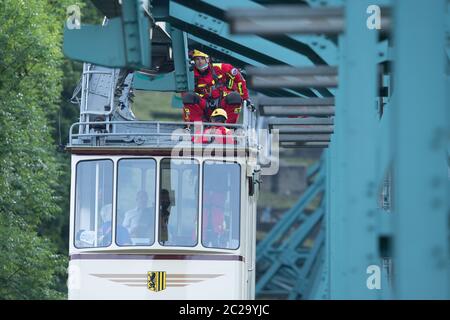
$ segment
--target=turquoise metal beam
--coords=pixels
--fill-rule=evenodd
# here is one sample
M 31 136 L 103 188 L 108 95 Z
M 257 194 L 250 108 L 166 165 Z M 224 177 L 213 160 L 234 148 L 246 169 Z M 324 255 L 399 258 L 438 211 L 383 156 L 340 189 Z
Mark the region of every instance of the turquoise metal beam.
M 184 31 L 188 31 L 204 40 L 234 51 L 242 51 L 242 56 L 250 57 L 260 63 L 266 64 L 283 63 L 294 65 L 311 65 L 315 55 L 314 50 L 308 49 L 308 57 L 301 53 L 297 52 L 298 47 L 293 49 L 259 37 L 248 37 L 230 36 L 228 29 L 228 24 L 205 13 L 197 12 L 195 8 L 199 3 L 203 6 L 219 10 L 225 10 L 230 6 L 238 3 L 232 1 L 225 6 L 219 1 L 207 1 L 193 2 L 188 5 L 183 2 L 171 1 L 153 1 L 151 9 L 155 19 L 168 22 L 172 22 L 174 26 Z M 136 37 L 136 24 L 138 30 L 143 29 L 142 24 L 147 23 L 148 19 L 133 19 L 133 14 L 144 16 L 145 12 L 139 5 L 137 11 L 133 12 L 132 0 L 128 0 L 123 3 L 121 10 L 115 10 L 114 16 L 121 13 L 123 25 L 121 27 L 119 18 L 112 18 L 113 24 L 117 28 L 104 37 L 109 41 L 102 44 L 102 48 L 108 48 L 107 44 L 112 43 L 116 50 L 97 50 L 93 53 L 94 57 L 87 57 L 85 52 L 77 52 L 77 50 L 85 51 L 86 45 L 80 45 L 80 41 L 70 41 L 77 44 L 69 49 L 68 55 L 76 59 L 80 59 L 98 64 L 107 64 L 120 67 L 124 66 L 139 67 L 139 63 L 136 63 L 137 53 L 147 48 L 142 45 L 142 37 Z M 175 68 L 175 73 L 156 77 L 141 75 L 137 76 L 135 82 L 137 87 L 148 90 L 183 91 L 183 75 L 178 74 L 179 69 Z M 324 94 L 329 97 L 331 93 L 323 89 L 317 91 L 308 89 L 294 90 L 286 89 L 289 95 L 295 95 L 314 96 Z M 113 41 L 113 38 L 122 33 L 126 34 L 124 41 Z M 112 11 L 103 3 L 97 3 L 105 11 Z M 244 1 L 245 5 L 261 6 L 251 1 Z M 307 48 L 308 44 L 304 44 L 297 40 L 292 41 Z M 173 46 L 177 46 L 177 40 L 172 38 Z M 320 43 L 320 39 L 312 42 L 315 46 Z M 100 34 L 99 27 L 93 27 Z M 87 34 L 79 35 L 85 39 Z M 120 45 L 125 42 L 125 49 Z M 336 52 L 331 47 L 330 52 Z M 122 55 L 116 53 L 125 51 Z M 321 49 L 326 47 L 320 44 Z M 173 52 L 178 52 L 174 47 Z
M 214 44 L 219 45 L 235 52 L 239 52 L 244 55 L 265 64 L 288 64 L 296 66 L 313 65 L 312 61 L 300 53 L 293 50 L 259 37 L 251 36 L 238 36 L 230 34 L 228 24 L 222 20 L 209 15 L 205 13 L 201 13 L 189 7 L 194 4 L 182 4 L 172 0 L 169 3 L 169 17 L 159 16 L 155 16 L 155 19 L 167 21 L 181 30 L 188 32 Z M 295 90 L 306 96 L 314 97 L 318 95 L 313 90 L 309 89 Z M 327 91 L 325 94 L 331 95 Z M 164 2 L 163 6 L 168 5 Z M 155 4 L 156 11 L 158 6 Z
M 394 214 L 392 210 L 392 193 L 391 189 L 392 183 L 392 145 L 393 141 L 392 113 L 394 106 L 389 102 L 385 105 L 382 117 L 377 124 L 376 133 L 377 139 L 374 141 L 376 150 L 376 167 L 377 187 L 378 207 L 376 215 L 377 217 L 377 222 L 375 227 L 375 231 L 378 235 L 379 245 L 379 256 L 381 261 L 378 267 L 385 267 L 386 263 L 390 263 L 389 268 L 381 268 L 381 278 L 382 290 L 380 290 L 380 298 L 386 300 L 395 299 L 392 282 L 392 268 L 391 264 L 395 262 L 392 250 L 393 243 L 395 240 L 395 235 L 393 231 L 393 224 Z
M 174 71 L 166 74 L 151 75 L 147 75 L 143 73 L 136 73 L 133 82 L 133 88 L 137 90 L 155 91 L 168 92 L 177 92 L 178 85 L 176 76 Z M 183 81 L 180 85 L 183 87 Z
M 80 29 L 69 29 L 65 25 L 64 32 L 63 52 L 65 56 L 72 60 L 83 61 L 99 65 L 115 67 L 125 67 L 127 62 L 124 45 L 122 21 L 120 17 L 109 20 L 107 25 L 103 26 L 89 25 L 82 24 Z
M 319 263 L 316 269 L 317 276 L 314 278 L 316 279 L 312 285 L 307 299 L 314 300 L 328 300 L 329 296 L 328 269 L 328 265 L 326 261 L 326 253 L 325 249 L 326 237 L 326 230 L 325 235 L 324 245 L 321 251 L 318 255 L 318 259 L 320 259 Z
M 323 35 L 303 35 L 281 34 L 271 37 L 261 37 L 261 39 L 269 40 L 273 44 L 290 49 L 307 57 L 315 64 L 320 65 L 326 64 L 331 65 L 336 65 L 338 59 L 337 46 L 333 40 Z M 214 0 L 204 0 L 202 1 L 222 10 L 225 14 L 228 9 L 242 8 L 243 11 L 247 11 L 253 9 L 265 8 L 262 5 L 250 0 L 232 0 L 228 1 Z M 318 96 L 330 97 L 336 93 L 334 88 L 317 90 L 311 89 Z M 343 1 L 336 1 L 327 1 L 327 6 L 338 6 Z M 324 6 L 325 2 L 322 1 L 320 6 Z
M 445 71 L 448 66 L 444 53 L 445 48 L 446 0 L 429 1 L 423 0 L 395 1 L 395 72 L 394 79 L 395 95 L 393 99 L 395 116 L 392 125 L 396 132 L 394 147 L 394 177 L 395 229 L 395 286 L 398 299 L 450 299 L 449 226 L 450 198 L 446 149 L 449 144 L 450 126 L 448 87 Z
M 255 44 L 247 45 L 248 41 L 239 41 L 229 44 L 230 36 L 226 35 L 220 42 L 220 37 L 215 36 L 207 39 L 215 44 L 228 45 L 228 49 L 239 52 L 262 62 L 267 65 L 276 64 L 305 65 L 300 59 L 305 58 L 314 64 L 335 64 L 337 57 L 337 52 L 335 44 L 329 39 L 321 35 L 304 35 L 300 36 L 284 35 L 279 35 L 275 37 L 264 37 L 252 36 L 246 38 L 255 40 L 256 45 L 264 40 L 262 50 L 254 50 Z M 250 10 L 264 7 L 257 3 L 257 1 L 245 0 L 240 1 L 236 0 L 225 1 L 215 0 L 202 0 L 204 1 L 193 2 L 189 4 L 189 8 L 199 11 L 199 23 L 193 27 L 199 26 L 206 31 L 211 32 L 223 31 L 226 30 L 229 34 L 229 23 L 221 24 L 226 20 L 225 15 L 229 9 L 238 7 L 244 10 Z M 334 89 L 316 89 L 312 88 L 307 91 L 313 92 L 314 95 L 309 94 L 306 96 L 320 96 L 329 97 L 334 95 Z M 294 53 L 299 56 L 293 60 L 285 61 L 284 58 L 291 54 Z M 270 52 L 270 55 L 264 56 L 265 52 Z M 209 23 L 210 17 L 213 23 Z M 303 89 L 299 92 L 303 95 Z
M 264 35 L 295 34 L 340 34 L 343 30 L 345 26 L 343 11 L 343 7 L 327 8 L 329 7 L 313 8 L 306 7 L 303 5 L 274 5 L 267 8 L 255 9 L 251 11 L 246 11 L 236 8 L 228 12 L 227 15 L 231 21 L 232 32 L 250 34 Z
M 265 66 L 265 64 L 238 53 L 223 47 L 219 45 L 214 44 L 199 37 L 189 34 L 188 39 L 195 41 L 195 42 L 201 44 L 199 45 L 205 46 L 217 52 L 221 52 L 222 54 L 235 60 L 241 62 L 242 65 L 263 66 Z
M 322 191 L 323 181 L 323 176 L 321 177 L 317 177 L 315 181 L 305 192 L 301 198 L 298 203 L 293 206 L 274 227 L 266 237 L 257 245 L 256 252 L 256 261 L 258 261 L 264 254 L 270 250 L 276 240 L 280 236 L 290 228 L 295 220 L 298 218 L 298 213 L 303 211 L 312 199 L 318 195 L 318 193 Z
M 345 1 L 346 0 L 323 0 L 319 1 L 315 0 L 306 0 L 307 4 L 311 7 L 325 7 L 323 6 L 332 7 L 343 6 Z
M 127 56 L 127 60 L 130 65 L 133 66 L 151 67 L 151 26 L 150 19 L 146 15 L 146 10 L 148 13 L 148 1 L 122 0 L 122 18 L 124 29 L 125 51 Z
M 299 67 L 284 66 L 273 66 L 261 68 L 249 67 L 247 71 L 250 76 L 249 82 L 249 86 L 255 88 L 275 88 L 279 86 L 291 88 L 329 88 L 338 86 L 337 75 L 338 71 L 336 67 L 330 66 Z
M 291 61 L 299 61 L 306 58 L 301 54 L 279 45 L 275 44 L 276 48 L 270 48 L 271 42 L 257 37 L 246 36 L 246 38 L 255 40 L 259 47 L 259 50 L 255 50 L 254 45 L 245 41 L 242 42 L 234 37 L 229 37 L 229 32 L 220 32 L 228 29 L 228 25 L 224 22 L 207 14 L 196 11 L 193 7 L 201 2 L 188 3 L 173 1 L 154 1 L 152 4 L 152 14 L 156 21 L 170 22 L 174 26 L 200 39 L 202 43 L 220 52 L 224 52 L 227 50 L 248 58 L 263 64 L 284 63 L 272 57 L 273 51 L 285 55 L 291 54 L 297 57 Z M 281 87 L 276 93 L 274 89 L 273 95 L 280 95 L 279 91 L 286 92 L 290 96 L 304 96 L 308 97 L 322 95 L 330 96 L 332 94 L 326 90 L 317 91 L 308 89 L 300 90 L 281 89 Z M 172 76 L 168 76 L 170 82 L 173 78 Z M 264 90 L 260 90 L 268 94 L 272 94 Z M 229 55 L 224 53 L 226 59 Z M 269 50 L 272 54 L 266 54 Z M 260 40 L 264 41 L 262 46 Z
M 323 216 L 323 208 L 319 208 L 296 230 L 294 234 L 298 241 L 288 240 L 284 242 L 290 244 L 280 249 L 280 253 L 272 262 L 270 267 L 256 283 L 256 292 L 262 291 L 269 283 L 273 278 L 279 274 L 279 270 L 283 265 L 296 271 L 294 271 L 295 278 L 286 279 L 291 282 L 293 288 L 288 292 L 286 292 L 291 299 L 300 294 L 302 292 L 291 292 L 298 290 L 302 284 L 297 284 L 297 280 L 307 280 L 307 274 L 310 270 L 318 252 L 317 250 L 321 245 L 323 240 L 322 235 L 316 237 L 314 245 L 310 253 L 306 258 L 305 264 L 300 267 L 296 265 L 297 255 L 296 250 L 300 243 L 299 243 L 298 239 L 303 240 L 307 237 L 311 230 L 320 220 Z M 304 267 L 307 270 L 303 270 Z
M 187 41 L 187 34 L 173 27 L 167 23 L 166 27 L 172 39 L 172 50 L 175 70 L 169 73 L 152 76 L 137 72 L 134 78 L 133 87 L 138 90 L 159 91 L 177 92 L 192 91 L 194 88 L 194 83 L 193 72 L 189 70 L 189 63 Z
M 322 244 L 323 240 L 323 233 L 315 238 L 313 247 L 305 258 L 305 263 L 301 267 L 297 265 L 298 261 L 301 257 L 297 254 L 297 250 L 301 243 L 310 234 L 312 229 L 317 225 L 323 217 L 324 212 L 323 208 L 318 208 L 315 212 L 308 216 L 295 232 L 288 239 L 283 242 L 282 246 L 278 248 L 279 254 L 268 254 L 263 258 L 268 258 L 271 260 L 271 264 L 268 270 L 266 270 L 256 283 L 256 293 L 262 292 L 265 287 L 276 277 L 279 277 L 280 273 L 280 269 L 284 266 L 292 270 L 294 277 L 285 279 L 291 283 L 292 289 L 284 293 L 291 299 L 301 294 L 301 288 L 299 293 L 296 290 L 303 286 L 303 284 L 298 284 L 296 279 L 309 280 L 314 281 L 306 275 L 309 273 L 314 261 L 317 257 L 318 249 Z
M 200 27 L 219 36 L 218 39 L 222 38 L 229 41 L 235 52 L 239 52 L 255 60 L 268 64 L 286 63 L 295 65 L 295 60 L 297 60 L 297 65 L 313 65 L 312 61 L 307 57 L 294 50 L 281 46 L 263 38 L 251 35 L 239 35 L 231 34 L 229 24 L 226 20 L 225 14 L 228 9 L 238 6 L 244 10 L 249 10 L 263 7 L 254 1 L 245 0 L 241 1 L 232 0 L 228 1 L 205 0 L 190 4 L 189 8 L 197 14 L 192 15 L 192 25 L 196 27 Z M 174 5 L 170 7 L 177 11 L 182 7 Z M 196 9 L 203 9 L 203 11 L 196 11 Z M 235 50 L 242 46 L 242 50 Z M 269 47 L 271 54 L 268 54 Z M 222 45 L 220 41 L 216 42 Z
M 170 1 L 169 8 L 169 12 L 170 18 L 177 21 L 172 25 L 181 24 L 187 24 L 192 27 L 191 34 L 198 36 L 202 36 L 202 30 L 204 38 L 212 43 L 216 43 L 224 47 L 233 47 L 232 50 L 238 52 L 259 61 L 264 62 L 264 60 L 275 63 L 280 62 L 295 66 L 309 66 L 313 65 L 310 59 L 295 51 L 276 44 L 263 38 L 252 36 L 242 36 L 230 34 L 228 22 L 215 18 L 210 15 L 196 11 L 187 6 L 181 4 L 174 1 Z
M 377 82 L 376 50 L 378 32 L 366 28 L 366 9 L 374 1 L 362 0 L 348 0 L 345 7 L 346 31 L 340 39 L 342 58 L 339 64 L 339 89 L 337 93 L 336 104 L 335 131 L 332 143 L 331 191 L 334 195 L 331 199 L 330 217 L 328 225 L 330 229 L 329 238 L 330 287 L 331 299 L 374 299 L 378 297 L 377 290 L 370 290 L 367 286 L 367 268 L 372 265 L 379 265 L 378 252 L 378 240 L 374 232 L 377 204 L 376 200 L 375 153 L 374 145 L 377 116 L 375 105 Z
M 332 245 L 331 241 L 337 239 L 336 235 L 338 235 L 336 231 L 340 227 L 331 225 L 332 222 L 340 220 L 331 215 L 336 214 L 336 202 L 335 202 L 337 191 L 336 186 L 338 185 L 338 181 L 333 170 L 331 170 L 337 166 L 338 157 L 336 136 L 336 132 L 332 137 L 332 138 L 328 149 L 323 151 L 323 156 L 325 160 L 325 179 L 326 177 L 325 186 L 325 215 L 324 219 L 325 231 L 325 247 L 324 249 L 322 281 L 320 287 L 321 291 L 318 293 L 322 299 L 330 299 L 331 282 L 330 278 L 331 270 L 331 263 L 333 256 L 337 254 L 333 251 L 331 251 Z
M 75 28 L 71 29 L 66 25 L 64 29 L 63 53 L 70 59 L 111 67 L 123 68 L 127 67 L 136 68 L 151 68 L 151 19 L 148 15 L 148 1 L 132 0 L 123 0 L 122 5 L 122 16 L 110 19 L 105 26 L 85 25 L 82 24 L 79 29 Z
M 232 50 L 250 56 L 254 55 L 253 59 L 263 62 L 262 60 L 284 63 L 295 66 L 313 66 L 311 60 L 295 51 L 276 44 L 268 40 L 259 37 L 234 35 L 230 34 L 228 23 L 204 13 L 198 12 L 186 5 L 183 5 L 174 1 L 170 1 L 169 8 L 169 12 L 170 18 L 177 21 L 170 21 L 174 26 L 180 24 L 187 24 L 192 28 L 197 28 L 198 33 L 208 32 L 209 36 L 204 33 L 202 38 L 208 37 L 208 41 L 215 43 L 224 47 L 233 47 Z M 200 35 L 193 30 L 192 34 Z M 256 55 L 261 59 L 256 59 Z
M 307 299 L 313 298 L 311 292 L 316 282 L 320 282 L 322 276 L 320 267 L 323 262 L 321 261 L 322 257 L 321 254 L 324 247 L 325 237 L 325 232 L 322 228 L 314 240 L 311 250 L 310 254 L 305 261 L 298 275 L 295 280 L 296 282 L 294 289 L 288 296 L 289 299 L 299 299 L 299 293 L 302 293 L 300 298 Z M 325 209 L 321 208 L 322 212 Z
M 259 277 L 257 277 L 256 290 L 258 296 L 268 295 L 272 298 L 276 296 L 290 299 L 307 298 L 308 293 L 321 282 L 320 274 L 322 259 L 319 249 L 323 247 L 324 231 L 322 226 L 314 238 L 313 247 L 303 247 L 305 239 L 312 236 L 319 224 L 323 223 L 325 202 L 322 193 L 324 189 L 324 166 L 322 158 L 319 165 L 313 165 L 308 171 L 308 178 L 315 176 L 315 179 L 295 205 L 283 215 L 283 217 L 257 246 L 256 255 L 257 268 Z M 308 214 L 305 209 L 319 197 L 319 205 L 313 213 Z
M 300 36 L 296 35 L 280 35 L 276 38 L 269 38 L 273 42 L 278 42 L 278 44 L 289 46 L 295 46 L 299 49 L 301 45 L 307 45 L 314 51 L 314 55 L 317 55 L 323 61 L 319 63 L 323 64 L 335 65 L 337 62 L 337 47 L 331 40 L 321 35 L 304 35 Z M 202 2 L 206 3 L 225 12 L 226 12 L 230 9 L 238 9 L 242 8 L 243 11 L 247 11 L 253 9 L 259 9 L 264 8 L 264 6 L 254 1 L 246 0 L 231 0 L 227 1 L 217 0 L 203 0 Z M 318 61 L 313 58 L 316 64 Z

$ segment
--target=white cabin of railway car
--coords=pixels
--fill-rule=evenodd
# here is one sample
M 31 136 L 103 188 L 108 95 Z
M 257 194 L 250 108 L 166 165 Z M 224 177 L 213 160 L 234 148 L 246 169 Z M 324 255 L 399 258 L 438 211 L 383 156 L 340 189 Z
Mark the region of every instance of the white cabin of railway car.
M 254 174 L 258 172 L 256 162 L 249 152 L 235 153 L 231 156 L 208 156 L 198 152 L 193 155 L 174 156 L 165 149 L 146 146 L 131 148 L 108 146 L 107 142 L 102 146 L 71 145 L 72 165 L 70 228 L 69 299 L 254 299 L 255 235 L 257 184 Z M 139 210 L 145 213 L 146 219 L 137 219 Z

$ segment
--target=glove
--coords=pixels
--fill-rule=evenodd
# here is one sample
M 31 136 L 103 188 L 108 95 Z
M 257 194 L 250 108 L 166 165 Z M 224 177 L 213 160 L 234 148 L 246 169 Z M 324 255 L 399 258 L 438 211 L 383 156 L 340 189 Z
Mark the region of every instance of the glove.
M 244 101 L 246 106 L 247 106 L 253 113 L 256 109 L 251 100 L 249 99 L 245 99 Z

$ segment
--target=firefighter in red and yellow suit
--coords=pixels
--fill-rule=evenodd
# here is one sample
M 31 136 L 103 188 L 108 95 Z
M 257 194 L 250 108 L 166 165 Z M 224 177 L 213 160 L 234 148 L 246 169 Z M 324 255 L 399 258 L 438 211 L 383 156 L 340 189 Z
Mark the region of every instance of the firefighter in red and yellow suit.
M 192 55 L 195 65 L 194 69 L 195 89 L 194 93 L 190 92 L 183 95 L 183 108 L 184 120 L 188 122 L 202 121 L 208 121 L 213 110 L 218 107 L 224 108 L 228 115 L 227 123 L 237 123 L 243 100 L 247 100 L 249 104 L 249 98 L 245 80 L 237 69 L 230 64 L 220 63 L 211 64 L 208 55 L 195 49 Z
M 220 124 L 224 124 L 227 120 L 228 116 L 226 111 L 222 108 L 218 108 L 213 111 L 211 115 L 210 122 L 218 124 L 204 130 L 203 135 L 201 135 L 201 132 L 196 132 L 196 135 L 191 140 L 195 143 L 206 143 L 229 144 L 234 144 L 235 142 L 232 136 L 232 131 Z M 215 136 L 209 136 L 213 134 Z

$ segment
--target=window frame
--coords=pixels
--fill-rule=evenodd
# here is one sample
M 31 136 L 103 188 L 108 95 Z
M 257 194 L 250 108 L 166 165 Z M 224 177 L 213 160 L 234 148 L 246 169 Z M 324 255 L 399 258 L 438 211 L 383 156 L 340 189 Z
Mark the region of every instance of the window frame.
M 158 219 L 158 224 L 157 228 L 158 234 L 157 244 L 163 248 L 174 248 L 178 247 L 183 248 L 194 248 L 198 246 L 202 241 L 199 241 L 200 231 L 200 221 L 201 217 L 200 206 L 200 201 L 201 199 L 200 194 L 202 171 L 202 161 L 193 157 L 189 158 L 179 158 L 167 157 L 163 157 L 159 159 L 159 175 L 158 198 L 158 213 L 157 211 Z M 184 246 L 178 245 L 164 245 L 160 243 L 159 225 L 160 221 L 160 215 L 159 211 L 160 203 L 160 193 L 162 185 L 162 172 L 163 168 L 162 164 L 163 160 L 168 160 L 189 161 L 193 162 L 197 165 L 198 177 L 197 189 L 196 214 L 197 219 L 196 228 L 196 239 L 195 243 L 191 246 L 183 245 Z
M 97 158 L 93 159 L 82 159 L 76 162 L 75 167 L 75 179 L 74 192 L 73 215 L 73 241 L 72 245 L 78 250 L 94 249 L 101 248 L 107 248 L 113 245 L 113 230 L 111 230 L 111 241 L 109 245 L 103 246 L 81 247 L 76 246 L 77 221 L 78 214 L 77 210 L 78 198 L 77 200 L 78 180 L 78 175 L 79 167 L 78 167 L 80 163 L 93 162 L 98 162 L 103 161 L 110 162 L 112 165 L 111 170 L 112 168 L 111 174 L 112 172 L 111 179 L 111 192 L 112 196 L 111 203 L 112 205 L 114 201 L 114 176 L 115 172 L 114 168 L 116 163 L 110 158 Z M 114 222 L 114 212 L 112 212 L 111 217 L 111 226 Z
M 220 160 L 216 159 L 203 159 L 202 164 L 202 195 L 201 218 L 201 230 L 202 232 L 200 242 L 201 246 L 206 249 L 215 249 L 235 251 L 241 248 L 242 237 L 241 233 L 242 225 L 242 168 L 241 164 L 237 161 L 229 161 L 225 159 Z M 238 216 L 239 224 L 239 228 L 238 232 L 239 238 L 238 237 L 239 244 L 236 248 L 230 249 L 232 248 L 211 247 L 208 247 L 203 244 L 203 204 L 204 200 L 205 172 L 205 164 L 208 162 L 215 162 L 224 163 L 237 164 L 239 169 L 239 176 L 238 180 L 239 190 L 239 206 L 238 204 L 239 212 L 239 218 Z
M 115 195 L 115 212 L 113 213 L 115 225 L 114 228 L 114 244 L 118 247 L 122 248 L 126 247 L 130 248 L 143 247 L 150 247 L 155 245 L 157 237 L 157 230 L 156 226 L 157 216 L 159 204 L 159 195 L 157 194 L 158 182 L 158 160 L 152 157 L 122 157 L 116 160 L 116 168 L 115 172 L 116 176 Z M 154 213 L 154 227 L 153 233 L 154 235 L 153 240 L 150 244 L 138 245 L 122 245 L 118 244 L 117 239 L 118 214 L 118 210 L 119 190 L 119 163 L 123 160 L 153 160 L 155 165 L 154 184 L 155 188 L 154 193 L 155 208 Z

